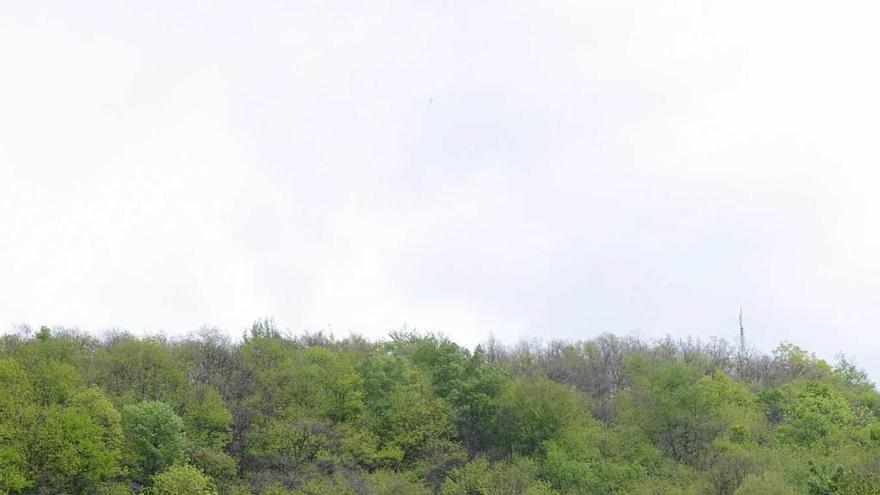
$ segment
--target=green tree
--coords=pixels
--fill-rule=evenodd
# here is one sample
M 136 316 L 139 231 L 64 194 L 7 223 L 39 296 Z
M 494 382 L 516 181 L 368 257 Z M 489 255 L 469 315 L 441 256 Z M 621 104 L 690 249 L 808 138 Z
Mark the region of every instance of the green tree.
M 122 421 L 129 461 L 136 479 L 146 481 L 152 476 L 177 462 L 182 456 L 185 436 L 183 431 L 184 425 L 181 419 L 167 403 L 154 401 L 148 401 L 124 407 Z
M 848 473 L 841 481 L 838 488 L 837 495 L 880 495 L 880 475 L 876 474 L 866 474 Z
M 172 466 L 153 477 L 151 488 L 147 492 L 148 495 L 216 495 L 217 493 L 212 484 L 211 480 L 196 468 L 186 464 Z
M 783 477 L 779 473 L 771 472 L 764 472 L 766 473 L 748 475 L 743 481 L 740 486 L 735 492 L 735 495 L 795 495 L 796 493 L 792 488 L 787 485 Z
M 579 426 L 590 419 L 585 397 L 570 386 L 562 385 L 545 378 L 522 378 L 514 381 L 502 396 L 494 427 L 495 442 L 503 451 L 528 455 L 541 453 L 545 442 L 557 437 L 566 429 Z
M 566 429 L 558 437 L 547 442 L 543 468 L 545 477 L 555 487 L 567 493 L 596 494 L 617 493 L 631 488 L 646 477 L 648 470 L 641 464 L 652 457 L 653 449 L 638 435 L 621 436 L 620 432 L 605 428 L 596 421 L 587 421 L 582 425 Z
M 549 484 L 538 479 L 539 468 L 535 461 L 525 457 L 515 456 L 507 460 L 491 463 L 483 457 L 477 457 L 462 468 L 452 471 L 441 489 L 441 495 L 549 495 L 557 493 Z
M 712 441 L 727 427 L 723 408 L 726 398 L 713 377 L 704 375 L 700 370 L 685 363 L 642 357 L 633 357 L 627 364 L 627 373 L 633 384 L 623 399 L 624 414 L 630 423 L 642 429 L 655 445 L 676 461 L 695 464 L 703 460 Z
M 748 355 L 743 364 L 723 341 L 644 341 L 607 336 L 580 343 L 527 344 L 508 349 L 496 343 L 471 351 L 441 336 L 397 333 L 389 341 L 373 342 L 355 336 L 340 341 L 319 333 L 295 337 L 279 331 L 271 320 L 261 320 L 238 345 L 216 331 L 206 330 L 180 341 L 116 334 L 102 341 L 70 331 L 51 329 L 0 336 L 0 495 L 62 494 L 123 495 L 139 487 L 148 495 L 172 494 L 273 495 L 373 494 L 378 495 L 617 495 L 880 494 L 880 395 L 864 373 L 843 358 L 833 368 L 797 346 L 782 344 L 772 356 Z
M 410 475 L 388 471 L 378 471 L 371 474 L 369 480 L 369 485 L 375 495 L 429 495 L 431 492 L 428 487 L 422 485 Z
M 36 412 L 33 395 L 33 390 L 24 372 L 16 362 L 8 358 L 0 356 L 0 493 L 17 493 L 33 485 L 33 475 L 28 458 L 31 434 L 30 434 Z
M 377 449 L 368 465 L 372 467 L 412 467 L 417 460 L 426 458 L 440 446 L 454 439 L 454 426 L 451 421 L 452 412 L 448 402 L 435 395 L 429 378 L 423 370 L 412 365 L 404 358 L 382 354 L 367 356 L 359 365 L 359 371 L 362 377 L 366 409 L 364 419 L 367 428 L 376 433 Z
M 435 394 L 447 401 L 451 408 L 453 422 L 459 433 L 459 437 L 471 452 L 476 452 L 485 447 L 499 404 L 500 397 L 508 381 L 501 370 L 487 361 L 483 350 L 479 347 L 472 353 L 445 338 L 432 335 L 421 336 L 413 333 L 403 333 L 392 334 L 393 341 L 391 347 L 396 355 L 407 357 L 410 361 L 427 372 Z
M 233 417 L 231 413 L 226 407 L 222 398 L 215 388 L 207 385 L 194 388 L 184 406 L 184 413 L 183 417 L 186 428 L 187 439 L 196 446 L 223 450 L 229 441 Z
M 180 399 L 179 395 L 185 383 L 185 377 L 169 348 L 162 340 L 157 338 L 139 339 L 125 334 L 116 336 L 96 351 L 91 369 L 91 380 L 101 385 L 104 390 L 119 403 L 126 404 L 142 401 L 162 401 L 177 403 Z
M 346 478 L 338 476 L 320 476 L 312 478 L 299 488 L 293 491 L 290 495 L 354 495 L 356 493 Z
M 86 389 L 74 395 L 67 405 L 50 405 L 41 412 L 36 432 L 35 449 L 35 462 L 37 469 L 37 482 L 41 489 L 56 493 L 84 493 L 93 491 L 104 482 L 112 480 L 121 473 L 120 457 L 121 431 L 119 414 L 99 389 Z
M 50 358 L 35 365 L 31 371 L 31 380 L 34 386 L 36 397 L 39 402 L 44 405 L 62 404 L 66 402 L 70 396 L 83 387 L 83 381 L 75 366 Z
M 844 477 L 844 471 L 841 466 L 831 467 L 815 463 L 811 461 L 809 464 L 809 476 L 807 480 L 808 491 L 810 495 L 836 495 Z
M 824 383 L 813 381 L 788 387 L 789 397 L 783 408 L 783 422 L 777 430 L 778 436 L 785 441 L 805 446 L 809 446 L 818 441 L 837 434 L 855 421 L 855 415 L 845 397 Z

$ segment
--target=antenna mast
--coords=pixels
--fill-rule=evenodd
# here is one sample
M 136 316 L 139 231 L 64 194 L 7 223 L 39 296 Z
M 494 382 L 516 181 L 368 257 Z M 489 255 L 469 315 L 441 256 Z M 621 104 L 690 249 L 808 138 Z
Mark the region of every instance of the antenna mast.
M 746 344 L 744 330 L 743 318 L 742 305 L 740 305 L 739 316 L 738 314 L 739 334 L 739 341 L 738 364 L 740 374 L 742 373 L 744 365 L 746 350 Z

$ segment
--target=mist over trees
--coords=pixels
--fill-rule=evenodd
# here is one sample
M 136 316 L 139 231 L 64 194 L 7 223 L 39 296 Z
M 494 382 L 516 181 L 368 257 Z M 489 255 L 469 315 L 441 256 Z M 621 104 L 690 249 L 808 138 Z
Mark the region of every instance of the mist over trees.
M 832 365 L 793 344 L 782 343 L 768 355 L 720 340 L 663 339 L 655 342 L 607 334 L 577 342 L 523 342 L 510 347 L 491 340 L 471 351 L 440 335 L 403 330 L 377 342 L 354 336 L 339 340 L 323 333 L 291 335 L 267 319 L 256 322 L 238 343 L 217 330 L 204 329 L 184 338 L 138 337 L 119 331 L 99 337 L 64 329 L 23 330 L 0 338 L 0 494 L 61 494 L 362 495 L 739 494 L 880 494 L 880 396 L 863 371 L 842 356 Z

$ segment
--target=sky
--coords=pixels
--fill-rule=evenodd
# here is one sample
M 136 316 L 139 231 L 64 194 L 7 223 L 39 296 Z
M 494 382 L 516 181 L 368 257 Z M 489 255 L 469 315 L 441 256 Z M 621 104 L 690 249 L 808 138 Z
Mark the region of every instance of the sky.
M 294 332 L 322 330 L 377 338 L 402 327 L 441 332 L 470 347 L 492 335 L 504 342 L 588 338 L 607 332 L 628 335 L 735 339 L 740 305 L 750 344 L 763 351 L 789 340 L 829 360 L 842 351 L 880 380 L 880 149 L 880 76 L 877 2 L 580 0 L 576 1 L 270 1 L 32 2 L 11 0 L 0 10 L 0 331 L 20 324 L 74 327 L 97 334 L 111 328 L 179 336 L 208 324 L 238 336 L 254 320 L 267 315 Z

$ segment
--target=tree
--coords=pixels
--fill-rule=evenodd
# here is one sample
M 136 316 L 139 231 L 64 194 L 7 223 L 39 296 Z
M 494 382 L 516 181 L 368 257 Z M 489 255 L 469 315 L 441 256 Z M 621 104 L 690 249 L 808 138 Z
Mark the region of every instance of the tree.
M 75 394 L 67 405 L 50 405 L 42 411 L 36 431 L 35 450 L 35 461 L 37 468 L 37 482 L 40 487 L 54 493 L 85 493 L 93 491 L 103 482 L 112 480 L 121 472 L 120 457 L 121 432 L 120 427 L 120 415 L 99 389 L 87 389 Z
M 809 495 L 836 495 L 844 477 L 844 469 L 839 465 L 833 468 L 828 466 L 817 464 L 811 461 L 809 464 L 809 475 L 807 482 Z
M 786 388 L 789 396 L 783 410 L 783 423 L 777 428 L 777 435 L 785 441 L 805 446 L 809 446 L 818 441 L 824 439 L 837 433 L 855 420 L 855 415 L 846 399 L 838 392 L 821 382 L 811 381 Z
M 332 425 L 314 419 L 280 418 L 273 418 L 263 425 L 254 428 L 249 439 L 246 455 L 255 460 L 254 463 L 261 467 L 286 471 L 294 471 L 307 463 L 315 461 L 319 452 L 330 449 L 334 433 Z
M 72 365 L 50 358 L 35 365 L 30 372 L 38 402 L 44 405 L 64 404 L 72 394 L 83 387 L 83 381 L 78 371 Z
M 394 333 L 391 347 L 396 355 L 405 357 L 428 373 L 435 394 L 448 402 L 452 409 L 452 420 L 458 430 L 461 441 L 474 453 L 484 446 L 497 410 L 499 398 L 507 383 L 507 379 L 497 367 L 488 362 L 482 348 L 478 348 L 472 353 L 447 339 L 433 335 L 422 336 L 412 333 Z
M 635 434 L 605 428 L 594 419 L 577 426 L 568 428 L 546 444 L 546 454 L 543 460 L 543 476 L 556 488 L 566 493 L 572 493 L 596 495 L 623 492 L 630 489 L 647 476 L 647 470 L 644 466 L 656 452 L 646 441 Z
M 872 389 L 874 388 L 865 371 L 856 366 L 855 364 L 848 360 L 844 354 L 838 354 L 833 368 L 833 373 L 844 381 L 850 388 L 865 388 Z
M 737 375 L 736 348 L 719 341 L 661 339 L 653 342 L 604 336 L 584 342 L 528 342 L 513 349 L 470 350 L 439 336 L 399 333 L 389 341 L 372 342 L 356 336 L 341 341 L 320 333 L 292 338 L 265 319 L 239 344 L 210 329 L 182 341 L 117 335 L 100 341 L 67 331 L 42 329 L 37 333 L 0 336 L 0 495 L 89 494 L 303 495 L 346 494 L 407 495 L 607 495 L 747 495 L 751 494 L 880 495 L 880 395 L 864 373 L 843 358 L 832 368 L 795 345 L 781 345 L 772 357 L 748 354 L 746 372 Z
M 0 493 L 17 493 L 33 485 L 34 481 L 28 458 L 30 434 L 36 411 L 32 388 L 24 372 L 16 362 L 8 358 L 0 357 Z
M 880 475 L 874 474 L 866 474 L 848 473 L 841 481 L 838 490 L 837 495 L 880 495 Z
M 91 380 L 100 384 L 105 391 L 119 403 L 125 404 L 141 401 L 155 401 L 159 400 L 177 403 L 179 394 L 185 382 L 184 375 L 167 346 L 159 338 L 139 339 L 125 334 L 115 336 L 95 353 Z
M 197 469 L 187 464 L 175 465 L 154 476 L 152 487 L 148 490 L 147 495 L 216 495 L 217 493 L 212 484 L 210 479 Z
M 494 436 L 496 444 L 502 451 L 527 455 L 539 454 L 543 451 L 545 442 L 557 437 L 565 430 L 582 424 L 590 419 L 584 396 L 571 387 L 559 384 L 545 378 L 522 378 L 514 381 L 502 396 L 494 428 Z
M 363 419 L 376 434 L 378 443 L 372 467 L 389 467 L 412 466 L 417 459 L 426 457 L 440 444 L 454 439 L 454 427 L 451 421 L 452 411 L 448 402 L 435 394 L 428 373 L 399 356 L 389 356 L 385 354 L 374 354 L 366 357 L 357 367 L 362 378 L 366 410 Z
M 428 488 L 422 485 L 410 475 L 409 476 L 405 473 L 398 473 L 387 471 L 378 471 L 371 474 L 369 481 L 369 485 L 375 495 L 429 495 L 431 492 Z
M 623 399 L 628 421 L 642 429 L 655 445 L 676 461 L 688 463 L 694 465 L 703 459 L 710 444 L 726 427 L 722 406 L 727 399 L 713 377 L 706 376 L 693 366 L 683 363 L 644 357 L 634 357 L 628 363 L 627 372 L 633 383 L 628 393 Z M 723 382 L 727 384 L 732 382 L 724 378 Z
M 123 428 L 130 464 L 136 479 L 143 482 L 178 461 L 182 455 L 184 443 L 183 422 L 168 404 L 155 401 L 147 401 L 125 407 L 122 418 Z
M 552 495 L 558 493 L 547 483 L 538 479 L 539 467 L 533 460 L 523 457 L 515 456 L 508 460 L 491 463 L 483 457 L 477 457 L 462 468 L 453 471 L 442 486 L 441 495 Z
M 204 385 L 196 388 L 192 391 L 189 398 L 184 405 L 185 414 L 183 418 L 185 422 L 187 437 L 190 442 L 197 446 L 222 450 L 230 440 L 230 434 L 233 418 L 216 389 L 208 385 Z
M 817 359 L 815 355 L 791 343 L 785 342 L 778 345 L 773 351 L 773 367 L 777 375 L 776 379 L 789 380 L 800 378 L 816 379 L 829 376 L 832 372 L 832 368 L 825 361 Z
M 739 488 L 735 491 L 735 495 L 795 495 L 795 491 L 785 483 L 784 479 L 779 473 L 771 472 L 766 472 L 759 474 L 753 474 L 746 477 L 741 484 Z

